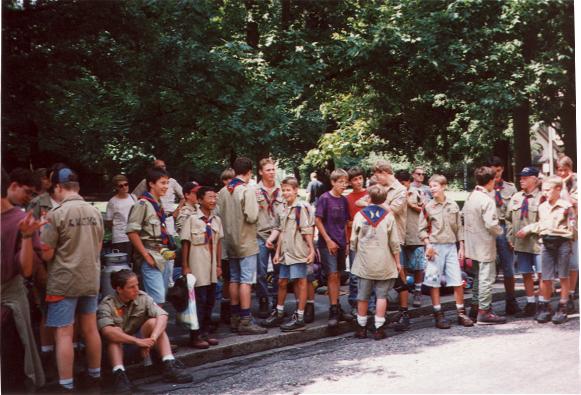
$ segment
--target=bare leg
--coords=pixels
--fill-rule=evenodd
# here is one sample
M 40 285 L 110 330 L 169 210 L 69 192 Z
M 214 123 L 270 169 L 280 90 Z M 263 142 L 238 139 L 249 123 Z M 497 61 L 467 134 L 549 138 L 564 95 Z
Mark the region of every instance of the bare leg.
M 229 290 L 231 302 L 231 305 L 239 305 L 240 303 L 240 297 L 239 292 L 240 288 L 240 284 L 231 282 L 229 285 Z
M 280 279 L 279 277 L 278 284 L 277 304 L 285 306 L 284 305 L 286 299 L 287 293 L 288 279 Z
M 240 284 L 239 290 L 239 294 L 240 304 L 241 309 L 250 309 L 251 303 L 251 284 Z M 234 300 L 233 297 L 232 300 Z
M 329 300 L 331 305 L 337 305 L 338 303 L 339 294 L 340 278 L 340 273 L 336 272 L 334 273 L 329 273 L 328 276 L 328 288 Z
M 59 376 L 61 380 L 73 378 L 74 350 L 73 347 L 73 324 L 67 326 L 55 328 L 55 348 L 57 364 Z
M 100 368 L 101 364 L 101 339 L 97 328 L 96 313 L 92 313 L 88 314 L 79 314 L 79 325 L 87 348 L 86 352 L 88 367 L 92 369 Z
M 457 305 L 463 305 L 464 303 L 464 296 L 463 287 L 461 286 L 455 286 L 454 289 L 455 300 Z
M 295 297 L 298 302 L 298 310 L 304 311 L 306 305 L 307 295 L 307 282 L 306 278 L 302 278 L 294 281 L 294 287 Z M 280 287 L 279 290 L 280 293 Z
M 440 305 L 440 292 L 439 288 L 434 287 L 432 288 L 431 288 L 430 292 L 432 303 L 433 306 Z

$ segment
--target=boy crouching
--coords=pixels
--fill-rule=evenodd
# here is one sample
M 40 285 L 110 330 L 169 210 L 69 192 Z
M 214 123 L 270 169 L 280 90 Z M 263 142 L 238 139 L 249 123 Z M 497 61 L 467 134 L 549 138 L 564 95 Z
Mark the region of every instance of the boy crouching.
M 372 204 L 359 211 L 354 217 L 350 244 L 352 250 L 356 253 L 352 269 L 352 273 L 358 277 L 357 314 L 357 328 L 355 336 L 359 338 L 367 338 L 367 318 L 368 300 L 373 289 L 377 296 L 374 339 L 380 340 L 386 337 L 384 328 L 388 292 L 394 285 L 400 269 L 400 242 L 395 219 L 392 213 L 380 205 L 386 200 L 387 192 L 385 188 L 379 185 L 374 185 L 367 190 Z
M 276 310 L 261 324 L 266 327 L 273 327 L 280 326 L 281 331 L 297 331 L 305 329 L 304 312 L 307 299 L 307 265 L 314 261 L 315 253 L 313 241 L 314 219 L 309 203 L 298 201 L 298 181 L 293 177 L 286 177 L 281 184 L 282 193 L 286 203 L 283 213 L 278 218 L 279 229 L 273 231 L 269 239 L 276 239 L 280 233 L 280 236 L 273 262 L 275 265 L 279 265 L 278 293 Z M 288 323 L 283 324 L 284 314 L 284 304 L 287 293 L 288 280 L 294 281 L 294 291 L 298 304 L 297 310 Z

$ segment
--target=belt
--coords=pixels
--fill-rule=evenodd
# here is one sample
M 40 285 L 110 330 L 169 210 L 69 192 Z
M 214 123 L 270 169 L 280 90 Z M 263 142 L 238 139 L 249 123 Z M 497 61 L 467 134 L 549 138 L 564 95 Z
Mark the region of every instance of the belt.
M 143 244 L 145 248 L 154 250 L 158 250 L 164 247 L 164 245 L 160 243 L 148 242 L 143 242 Z

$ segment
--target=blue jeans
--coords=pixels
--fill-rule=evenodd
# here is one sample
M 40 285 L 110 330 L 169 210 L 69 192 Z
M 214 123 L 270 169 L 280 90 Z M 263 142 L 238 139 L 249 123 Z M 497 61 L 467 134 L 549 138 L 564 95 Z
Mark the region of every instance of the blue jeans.
M 349 291 L 348 301 L 351 307 L 356 309 L 357 303 L 358 289 L 359 279 L 357 276 L 350 272 Z M 375 309 L 376 301 L 376 297 L 375 290 L 373 289 L 370 296 L 368 300 L 369 302 L 368 309 L 371 310 Z M 350 249 L 349 254 L 350 269 L 352 269 L 355 258 L 355 252 Z
M 501 224 L 503 231 L 501 235 L 497 236 L 496 240 L 497 254 L 500 261 L 503 272 L 505 278 L 509 278 L 514 277 L 515 270 L 514 267 L 514 255 L 510 249 L 506 235 L 506 224 Z
M 215 294 L 216 288 L 216 284 L 214 283 L 206 286 L 195 287 L 196 307 L 200 330 L 201 334 L 207 334 L 210 328 L 212 311 L 214 306 L 216 297 Z
M 165 300 L 170 278 L 172 274 L 170 265 L 166 264 L 163 272 L 156 267 L 152 267 L 144 260 L 141 261 L 141 271 L 144 291 L 158 304 L 164 304 Z
M 275 250 L 268 249 L 265 244 L 265 241 L 258 237 L 259 254 L 258 255 L 257 280 L 256 295 L 260 298 L 268 298 L 269 296 L 267 278 L 269 257 L 272 259 L 275 254 Z M 273 293 L 276 295 L 278 291 L 278 279 L 279 265 L 273 265 L 274 269 L 273 278 Z

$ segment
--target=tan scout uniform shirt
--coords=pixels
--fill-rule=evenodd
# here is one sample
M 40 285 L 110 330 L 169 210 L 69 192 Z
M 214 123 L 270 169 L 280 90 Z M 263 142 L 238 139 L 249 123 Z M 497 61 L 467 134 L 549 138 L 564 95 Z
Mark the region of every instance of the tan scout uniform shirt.
M 401 244 L 403 244 L 405 240 L 406 230 L 407 206 L 407 190 L 399 181 L 395 180 L 387 189 L 387 197 L 384 205 L 387 205 L 394 216 L 397 224 L 398 238 Z
M 192 215 L 196 213 L 198 209 L 198 205 L 194 206 L 189 203 L 185 203 L 182 207 L 179 212 L 179 214 L 176 220 L 176 225 L 177 235 L 181 234 L 181 231 L 186 220 Z
M 504 232 L 500 226 L 494 201 L 484 187 L 477 186 L 467 199 L 464 206 L 463 211 L 465 238 L 465 257 L 481 262 L 491 262 L 495 261 L 497 253 L 496 248 L 496 237 Z
M 559 198 L 553 207 L 547 200 L 539 206 L 539 218 L 538 222 L 526 226 L 522 229 L 527 233 L 533 233 L 542 236 L 558 236 L 569 239 L 575 239 L 577 232 L 577 227 L 575 214 L 571 204 Z
M 538 213 L 542 194 L 539 189 L 535 189 L 530 195 L 533 195 L 528 200 L 528 218 L 526 217 L 521 220 L 521 209 L 525 195 L 524 191 L 517 192 L 511 199 L 508 206 L 506 219 L 507 227 L 507 237 L 509 242 L 513 245 L 514 251 L 538 254 L 541 252 L 537 237 L 533 235 L 529 235 L 523 239 L 516 237 L 516 233 L 524 227 L 538 221 Z
M 44 194 L 39 195 L 32 200 L 27 207 L 27 211 L 32 211 L 34 217 L 39 219 L 47 215 L 50 210 L 55 206 L 59 204 L 53 200 L 48 192 L 42 193 Z
M 447 198 L 441 203 L 434 198 L 425 205 L 425 211 L 428 219 L 422 214 L 419 219 L 419 235 L 422 240 L 428 238 L 430 243 L 454 243 L 464 240 L 464 231 L 459 207 L 456 202 Z
M 419 190 L 410 188 L 410 189 L 407 193 L 407 199 L 408 205 L 407 212 L 406 223 L 405 246 L 414 246 L 423 245 L 423 243 L 419 236 L 419 226 L 420 216 L 424 216 L 422 212 L 418 212 L 409 206 L 412 204 L 417 205 L 423 201 L 423 200 Z
M 254 188 L 250 187 L 245 183 L 237 186 L 231 194 L 226 186 L 218 192 L 218 206 L 224 230 L 224 235 L 227 245 L 227 253 L 229 258 L 242 258 L 258 254 L 259 250 L 257 240 L 257 235 L 258 205 Z
M 167 262 L 160 253 L 160 250 L 163 246 L 161 236 L 161 223 L 152 204 L 144 199 L 139 199 L 133 206 L 129 215 L 126 233 L 137 232 L 147 251 L 153 258 L 159 271 L 163 271 L 166 263 Z M 135 254 L 139 254 L 135 249 Z M 144 258 L 139 257 L 140 261 Z
M 181 240 L 190 242 L 190 246 L 188 258 L 188 263 L 189 267 L 196 279 L 195 287 L 206 286 L 217 282 L 218 248 L 219 241 L 223 238 L 223 230 L 220 218 L 211 213 L 209 220 L 212 231 L 211 241 L 207 236 L 206 229 L 205 214 L 200 210 L 185 220 L 180 236 Z
M 256 196 L 259 208 L 257 227 L 258 237 L 266 241 L 270 235 L 272 230 L 276 228 L 277 216 L 281 214 L 284 206 L 284 201 L 282 196 L 282 192 L 279 186 L 275 186 L 271 193 L 269 195 L 261 180 L 256 187 Z M 272 205 L 272 213 L 269 209 L 269 201 Z
M 503 188 L 500 192 L 503 204 L 500 207 L 496 206 L 496 202 L 495 197 L 496 191 L 488 192 L 486 191 L 493 200 L 495 202 L 495 206 L 497 211 L 497 216 L 500 222 L 504 222 L 506 218 L 508 205 L 512 196 L 518 192 L 514 184 L 507 182 L 503 180 Z
M 355 275 L 362 278 L 374 280 L 384 280 L 397 278 L 398 274 L 396 262 L 393 255 L 400 253 L 400 243 L 395 218 L 390 211 L 374 228 L 359 211 L 354 217 L 351 237 L 350 242 L 351 249 L 356 252 L 355 258 L 351 272 Z
M 75 194 L 65 199 L 48 213 L 47 218 L 49 222 L 43 230 L 41 237 L 43 242 L 55 250 L 54 258 L 48 265 L 47 295 L 71 297 L 94 296 L 98 294 L 100 285 L 100 254 L 104 233 L 103 219 L 98 209 L 88 203 L 79 195 Z
M 299 263 L 306 263 L 309 252 L 309 247 L 303 235 L 313 235 L 315 222 L 314 219 L 314 209 L 306 202 L 303 203 L 295 201 L 291 207 L 285 206 L 278 218 L 279 228 L 281 232 L 280 238 L 281 248 L 281 264 L 288 265 Z M 300 217 L 297 225 L 297 207 L 300 207 Z
M 116 293 L 105 297 L 98 306 L 97 315 L 97 324 L 99 331 L 108 326 L 120 327 L 124 333 L 131 335 L 136 333 L 148 319 L 156 317 L 169 314 L 156 304 L 152 298 L 143 291 L 139 291 L 138 297 L 134 300 L 123 304 Z

